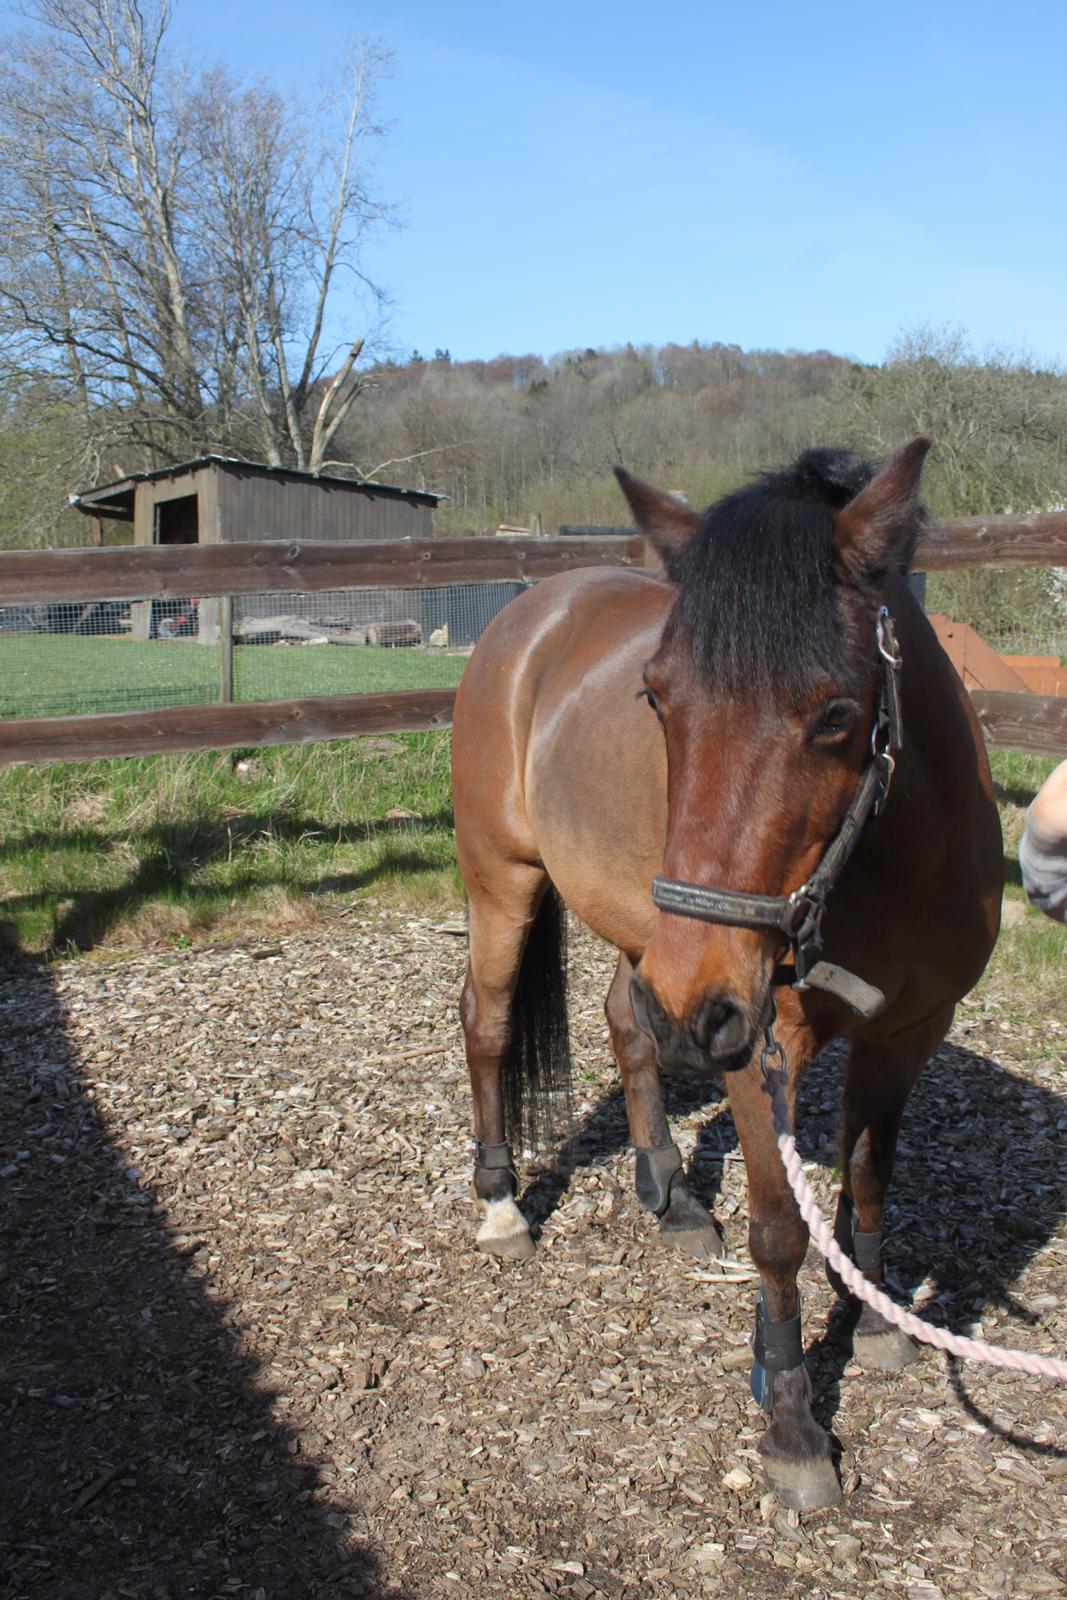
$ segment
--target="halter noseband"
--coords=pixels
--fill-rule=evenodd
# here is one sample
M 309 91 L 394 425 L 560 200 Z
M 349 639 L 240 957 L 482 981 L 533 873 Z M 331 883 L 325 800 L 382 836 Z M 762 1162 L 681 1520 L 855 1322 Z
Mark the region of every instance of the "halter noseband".
M 821 958 L 822 942 L 821 925 L 828 897 L 869 820 L 880 811 L 887 796 L 895 764 L 895 754 L 903 745 L 898 675 L 902 664 L 892 618 L 884 605 L 880 607 L 876 627 L 877 644 L 880 660 L 879 693 L 871 735 L 871 755 L 841 826 L 809 879 L 787 896 L 771 896 L 708 888 L 660 876 L 653 879 L 652 898 L 658 910 L 711 923 L 779 932 L 794 951 L 794 969 L 778 966 L 774 980 L 777 985 L 792 980 L 793 989 L 819 988 L 844 1000 L 864 1017 L 874 1016 L 884 1003 L 883 993 L 854 974 Z

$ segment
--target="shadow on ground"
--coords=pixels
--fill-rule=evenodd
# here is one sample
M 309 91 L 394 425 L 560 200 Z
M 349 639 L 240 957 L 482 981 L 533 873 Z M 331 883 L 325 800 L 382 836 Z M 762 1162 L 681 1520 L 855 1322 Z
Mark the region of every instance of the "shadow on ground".
M 1008 1070 L 993 1059 L 947 1043 L 930 1062 L 908 1100 L 887 1216 L 886 1257 L 889 1274 L 909 1293 L 924 1285 L 924 1317 L 954 1333 L 971 1334 L 974 1323 L 996 1313 L 1001 1320 L 983 1335 L 992 1343 L 1017 1347 L 1022 1328 L 1038 1326 L 1051 1308 L 1029 1304 L 1042 1296 L 1039 1280 L 1023 1301 L 1015 1289 L 1020 1278 L 1061 1227 L 1067 1212 L 1067 1171 L 1062 1160 L 1062 1130 L 1067 1122 L 1067 1099 L 1042 1084 Z M 851 1315 L 838 1306 L 825 1320 L 825 1335 L 815 1349 L 824 1423 L 837 1411 L 837 1383 L 850 1347 Z M 962 1407 L 995 1435 L 1034 1454 L 1067 1457 L 1067 1451 L 1043 1445 L 988 1416 L 967 1392 L 974 1366 L 952 1362 L 952 1383 Z M 825 1085 L 838 1082 L 845 1053 L 839 1049 L 821 1058 L 802 1092 L 798 1118 L 802 1154 L 809 1160 L 815 1152 L 805 1147 L 804 1122 L 807 1096 L 825 1096 Z
M 540 1167 L 522 1196 L 522 1208 L 536 1236 L 564 1198 L 576 1168 L 604 1166 L 631 1143 L 623 1093 L 620 1086 L 601 1098 L 596 1105 L 578 1116 L 573 1130 L 550 1160 Z M 692 1187 L 701 1202 L 712 1209 L 720 1187 L 723 1155 L 736 1147 L 736 1137 L 721 1087 L 715 1079 L 705 1075 L 676 1075 L 663 1079 L 664 1104 L 669 1118 L 679 1118 L 704 1107 L 719 1106 L 719 1114 L 701 1128 L 696 1149 L 686 1169 Z
M 88 951 L 105 941 L 117 923 L 153 901 L 179 902 L 188 907 L 216 903 L 225 895 L 239 897 L 251 888 L 262 890 L 277 885 L 304 894 L 359 892 L 384 877 L 440 869 L 441 862 L 417 847 L 418 835 L 452 828 L 451 812 L 443 811 L 428 817 L 375 820 L 338 827 L 309 817 L 250 813 L 226 820 L 155 826 L 136 832 L 139 856 L 122 881 L 108 888 L 78 888 L 76 880 L 59 895 L 54 888 L 8 896 L 5 903 L 9 913 L 62 900 L 64 908 L 56 923 L 49 954 L 70 949 Z M 217 884 L 203 885 L 195 881 L 208 869 L 229 861 L 260 837 L 290 845 L 313 837 L 339 846 L 371 843 L 379 838 L 393 841 L 380 860 L 364 870 L 294 881 L 292 862 L 282 863 L 274 876 L 260 861 L 256 869 L 229 879 L 223 891 Z M 127 836 L 100 828 L 82 827 L 70 830 L 42 830 L 17 836 L 10 848 L 37 856 L 59 849 L 82 853 L 109 853 L 127 844 Z M 17 947 L 17 930 L 8 922 L 0 946 Z
M 398 1588 L 384 1589 L 375 1558 L 348 1541 L 345 1518 L 324 1499 L 317 1466 L 300 1455 L 300 1440 L 275 1420 L 267 1387 L 241 1348 L 224 1303 L 209 1299 L 170 1236 L 150 1193 L 105 1130 L 65 1035 L 63 1015 L 45 969 L 28 963 L 0 963 L 0 1162 L 6 1243 L 0 1270 L 0 1339 L 4 1352 L 0 1399 L 5 1444 L 0 1459 L 0 1526 L 6 1549 L 0 1592 L 12 1600 L 98 1600 L 106 1594 L 140 1600 L 210 1600 L 229 1593 L 272 1597 L 397 1596 Z
M 923 1284 L 924 1316 L 956 1333 L 969 1333 L 979 1317 L 997 1311 L 1005 1320 L 989 1335 L 994 1343 L 1016 1345 L 1018 1328 L 1037 1325 L 1050 1308 L 1033 1310 L 1017 1296 L 1015 1285 L 1038 1253 L 1058 1232 L 1067 1213 L 1067 1170 L 1062 1159 L 1062 1130 L 1067 1124 L 1067 1100 L 1049 1088 L 1014 1073 L 989 1058 L 946 1044 L 928 1065 L 908 1101 L 887 1214 L 886 1259 L 888 1274 L 911 1293 Z M 576 1168 L 601 1166 L 630 1143 L 621 1089 L 614 1089 L 587 1111 L 554 1159 L 537 1172 L 522 1198 L 523 1209 L 537 1230 L 559 1205 Z M 712 1210 L 721 1184 L 722 1159 L 738 1147 L 726 1100 L 711 1079 L 685 1076 L 663 1080 L 668 1114 L 676 1118 L 705 1107 L 714 1111 L 701 1130 L 687 1171 L 693 1192 Z M 833 1167 L 845 1050 L 840 1043 L 827 1050 L 804 1076 L 798 1104 L 798 1146 L 803 1160 Z M 818 1419 L 829 1428 L 838 1408 L 841 1373 L 848 1358 L 854 1313 L 835 1302 L 827 1285 L 824 1301 L 809 1305 L 806 1316 L 807 1345 L 814 1364 Z M 968 1367 L 955 1364 L 952 1379 L 961 1405 L 995 1434 L 1035 1453 L 1066 1455 L 994 1423 L 968 1395 Z

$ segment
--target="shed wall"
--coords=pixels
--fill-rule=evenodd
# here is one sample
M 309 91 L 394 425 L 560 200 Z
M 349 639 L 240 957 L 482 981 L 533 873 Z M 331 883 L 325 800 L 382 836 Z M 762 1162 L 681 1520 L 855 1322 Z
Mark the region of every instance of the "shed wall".
M 428 537 L 432 534 L 431 508 L 400 496 L 379 495 L 370 490 L 356 490 L 325 482 L 308 483 L 258 475 L 227 467 L 216 469 L 215 479 L 218 498 L 218 537 L 221 542 L 241 542 L 268 539 L 339 541 Z

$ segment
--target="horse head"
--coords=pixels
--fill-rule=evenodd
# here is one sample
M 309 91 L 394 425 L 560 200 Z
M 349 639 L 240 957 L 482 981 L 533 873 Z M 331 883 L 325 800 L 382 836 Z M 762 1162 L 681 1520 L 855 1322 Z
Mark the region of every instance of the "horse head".
M 929 439 L 914 438 L 878 471 L 846 451 L 809 450 L 789 469 L 763 477 L 697 515 L 678 499 L 615 469 L 638 526 L 656 546 L 677 595 L 656 651 L 645 666 L 643 691 L 663 727 L 668 765 L 667 827 L 662 872 L 667 880 L 763 897 L 787 897 L 803 890 L 844 822 L 871 755 L 881 672 L 879 617 L 888 584 L 909 562 L 921 520 L 920 477 Z M 662 1065 L 725 1069 L 744 1066 L 771 1013 L 774 972 L 789 944 L 778 928 L 717 924 L 663 911 L 633 979 L 632 996 L 637 1022 L 654 1038 Z

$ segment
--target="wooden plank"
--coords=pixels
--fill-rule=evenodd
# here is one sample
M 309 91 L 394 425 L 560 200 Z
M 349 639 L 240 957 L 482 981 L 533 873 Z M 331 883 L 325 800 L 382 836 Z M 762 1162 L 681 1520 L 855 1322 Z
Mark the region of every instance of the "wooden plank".
M 456 690 L 434 689 L 370 695 L 326 696 L 292 700 L 167 708 L 155 711 L 70 717 L 0 719 L 0 766 L 226 748 L 301 743 L 364 734 L 439 728 L 450 724 Z M 975 689 L 970 695 L 986 738 L 993 747 L 1057 757 L 1067 756 L 1067 699 Z
M 423 587 L 504 580 L 533 580 L 585 566 L 653 566 L 645 540 L 634 537 L 405 539 L 343 543 L 274 540 L 167 548 L 150 544 L 101 549 L 0 553 L 0 604 L 156 598 L 323 590 L 350 587 Z M 954 569 L 986 565 L 1030 564 L 1067 565 L 1067 513 L 1047 513 L 1032 516 L 959 519 L 933 526 L 920 542 L 914 565 L 917 571 Z
M 1029 685 L 967 624 L 958 623 L 943 615 L 931 614 L 928 618 L 938 640 L 968 690 L 979 688 L 1015 693 L 1026 693 Z
M 1067 667 L 1062 666 L 1058 656 L 1036 657 L 1004 656 L 1004 661 L 1021 679 L 1027 691 L 1040 695 L 1067 697 Z
M 915 571 L 951 570 L 982 566 L 1033 565 L 1067 566 L 1067 513 L 1056 512 L 1019 516 L 1014 515 L 952 519 L 933 525 L 920 541 L 912 566 Z
M 460 583 L 533 579 L 588 566 L 642 567 L 645 559 L 645 542 L 636 536 L 631 539 L 411 539 L 349 543 L 263 541 L 175 547 L 151 545 L 92 550 L 59 550 L 0 553 L 0 605 L 72 600 L 171 598 L 301 591 L 312 592 L 349 587 L 429 587 Z
M 971 691 L 971 699 L 987 742 L 994 748 L 1061 758 L 1067 757 L 1067 698 L 976 689 Z
M 277 701 L 166 708 L 154 711 L 70 717 L 0 719 L 0 766 L 118 757 L 243 746 L 263 746 L 310 742 L 362 734 L 433 729 L 450 724 L 456 690 L 430 689 L 392 693 L 317 697 Z

